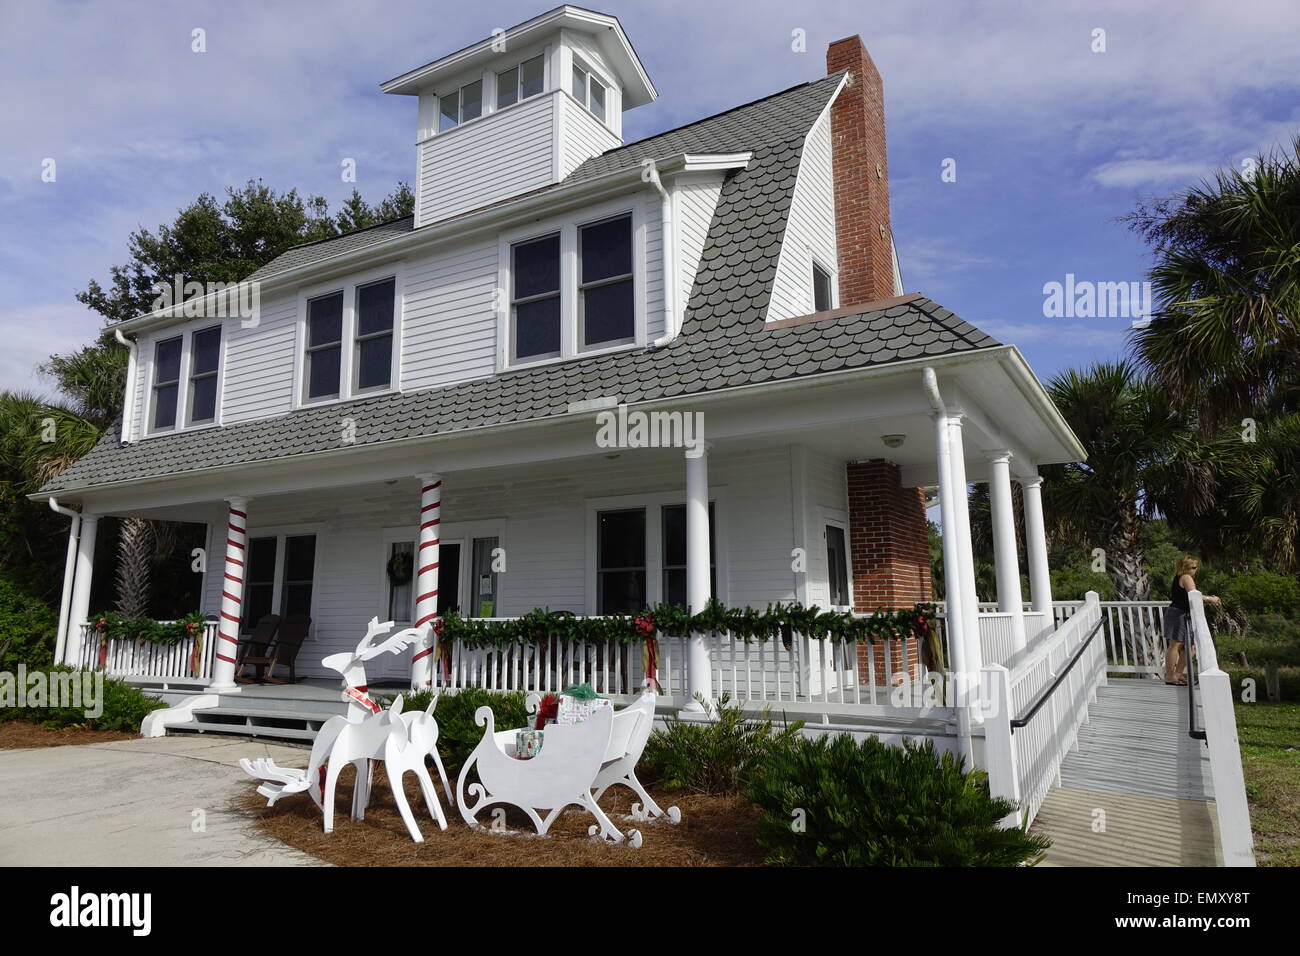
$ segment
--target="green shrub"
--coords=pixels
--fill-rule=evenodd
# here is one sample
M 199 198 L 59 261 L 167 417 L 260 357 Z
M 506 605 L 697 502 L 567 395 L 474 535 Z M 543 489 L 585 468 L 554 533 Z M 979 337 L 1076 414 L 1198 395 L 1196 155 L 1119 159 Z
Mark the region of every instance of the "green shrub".
M 52 663 L 58 615 L 43 602 L 25 593 L 9 581 L 0 578 L 0 671 L 15 672 L 20 662 L 29 668 L 44 668 Z
M 105 677 L 103 681 L 102 712 L 98 717 L 86 717 L 86 705 L 80 708 L 55 706 L 0 708 L 0 720 L 24 720 L 54 728 L 71 727 L 138 732 L 144 718 L 148 713 L 166 706 L 164 701 L 122 681 Z M 51 682 L 48 674 L 71 674 L 84 685 L 85 675 L 94 672 L 79 672 L 62 664 L 48 669 L 41 669 L 47 676 L 47 687 Z M 34 672 L 28 670 L 27 678 Z
M 1082 601 L 1088 591 L 1097 591 L 1100 601 L 1114 600 L 1114 583 L 1106 573 L 1090 571 L 1090 565 L 1071 566 L 1050 571 L 1052 596 L 1057 601 Z
M 715 719 L 709 722 L 686 721 L 673 717 L 668 718 L 665 730 L 653 732 L 642 757 L 649 774 L 656 776 L 667 789 L 688 790 L 706 794 L 731 794 L 741 792 L 757 767 L 775 748 L 795 738 L 803 724 L 799 722 L 778 727 L 765 710 L 759 719 L 747 719 L 739 703 L 731 704 L 729 695 L 724 693 L 714 707 L 700 701 Z
M 1300 583 L 1292 576 L 1261 569 L 1226 577 L 1221 586 L 1220 597 L 1247 614 L 1273 614 L 1295 616 L 1300 609 Z
M 1015 808 L 1010 802 L 989 796 L 985 774 L 978 771 L 964 772 L 961 758 L 936 752 L 931 740 L 919 745 L 907 740 L 903 747 L 884 746 L 876 737 L 857 743 L 848 734 L 813 739 L 797 737 L 772 750 L 751 783 L 746 796 L 763 811 L 757 829 L 758 843 L 768 851 L 768 863 L 791 865 L 844 866 L 1008 866 L 1037 862 L 1050 843 L 1043 837 L 1000 827 L 1000 821 Z

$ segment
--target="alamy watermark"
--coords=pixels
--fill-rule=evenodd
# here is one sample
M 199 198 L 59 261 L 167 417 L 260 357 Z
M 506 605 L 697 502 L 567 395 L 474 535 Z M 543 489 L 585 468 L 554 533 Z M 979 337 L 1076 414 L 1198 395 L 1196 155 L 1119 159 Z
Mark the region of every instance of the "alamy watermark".
M 260 283 L 255 281 L 227 282 L 199 282 L 195 280 L 186 281 L 177 273 L 170 282 L 156 282 L 150 290 L 156 295 L 152 310 L 174 317 L 197 318 L 215 318 L 237 317 L 241 319 L 241 326 L 245 328 L 258 326 L 260 311 Z
M 90 672 L 33 671 L 29 673 L 24 664 L 19 664 L 16 672 L 0 672 L 0 709 L 15 708 L 44 708 L 48 707 L 80 709 L 88 720 L 97 718 L 103 714 L 104 676 L 102 671 Z
M 619 404 L 616 409 L 599 412 L 596 416 L 597 427 L 596 446 L 603 448 L 685 448 L 687 457 L 696 458 L 704 451 L 704 425 L 702 412 L 654 411 L 629 410 L 626 404 Z
M 1114 282 L 1096 282 L 1088 280 L 1077 280 L 1074 274 L 1067 272 L 1064 282 L 1051 281 L 1044 284 L 1042 292 L 1044 296 L 1043 315 L 1048 318 L 1129 318 L 1136 327 L 1149 324 L 1152 308 L 1152 290 L 1150 281 Z

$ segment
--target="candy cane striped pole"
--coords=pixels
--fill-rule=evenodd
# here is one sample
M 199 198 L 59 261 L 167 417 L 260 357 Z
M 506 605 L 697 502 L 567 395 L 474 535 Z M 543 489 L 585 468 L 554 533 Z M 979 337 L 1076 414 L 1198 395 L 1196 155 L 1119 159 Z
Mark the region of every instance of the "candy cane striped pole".
M 226 552 L 222 585 L 222 597 L 217 641 L 214 653 L 212 683 L 206 690 L 219 692 L 236 688 L 235 671 L 246 569 L 247 551 L 247 508 L 249 499 L 241 497 L 226 498 L 229 508 L 227 525 Z
M 416 475 L 421 487 L 418 543 L 415 556 L 416 576 L 416 591 L 415 626 L 419 628 L 430 622 L 436 626 L 437 618 L 440 541 L 441 476 L 433 474 Z M 412 646 L 411 687 L 416 690 L 431 686 L 433 673 L 433 654 L 437 638 L 431 627 L 427 639 Z

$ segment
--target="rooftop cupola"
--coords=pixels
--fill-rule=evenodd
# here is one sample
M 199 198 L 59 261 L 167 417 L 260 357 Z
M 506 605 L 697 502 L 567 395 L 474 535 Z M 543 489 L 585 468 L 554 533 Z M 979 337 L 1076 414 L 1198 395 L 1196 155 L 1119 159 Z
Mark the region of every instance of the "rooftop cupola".
M 561 181 L 585 160 L 622 144 L 622 112 L 656 99 L 656 91 L 616 17 L 564 5 L 383 83 L 382 92 L 418 97 L 416 228 Z

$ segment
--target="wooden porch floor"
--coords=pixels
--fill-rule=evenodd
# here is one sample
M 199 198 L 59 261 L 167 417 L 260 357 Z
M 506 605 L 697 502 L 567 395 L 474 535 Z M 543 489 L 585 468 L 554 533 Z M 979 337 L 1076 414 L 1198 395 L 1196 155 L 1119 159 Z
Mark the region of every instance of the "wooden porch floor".
M 1152 679 L 1111 679 L 1108 686 L 1098 688 L 1098 699 L 1090 708 L 1090 721 L 1080 729 L 1078 750 L 1068 754 L 1060 769 L 1062 786 L 1049 793 L 1032 828 L 1054 840 L 1043 865 L 1059 866 L 1221 866 L 1208 755 L 1205 744 L 1188 736 L 1187 690 Z

